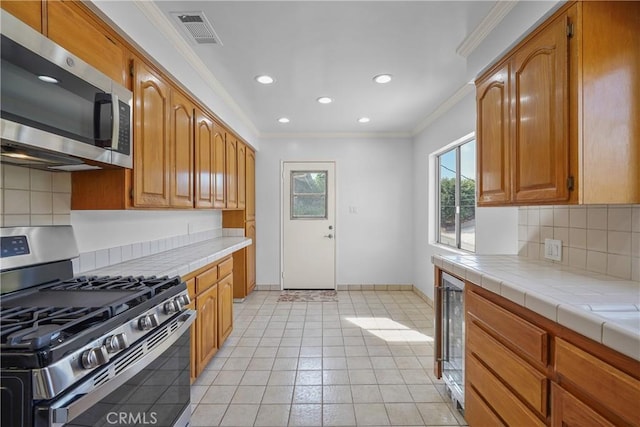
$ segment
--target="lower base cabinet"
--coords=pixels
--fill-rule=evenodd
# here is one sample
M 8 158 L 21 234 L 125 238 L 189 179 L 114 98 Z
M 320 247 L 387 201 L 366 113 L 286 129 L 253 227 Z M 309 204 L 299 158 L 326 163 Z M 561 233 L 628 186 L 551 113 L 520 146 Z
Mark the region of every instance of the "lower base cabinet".
M 504 298 L 470 282 L 465 282 L 465 316 L 466 338 L 465 361 L 465 417 L 470 427 L 502 426 L 602 427 L 607 426 L 640 426 L 640 362 L 589 339 Z
M 197 310 L 196 320 L 191 330 L 191 383 L 196 379 L 215 355 L 233 329 L 233 260 L 230 256 L 222 260 L 207 266 L 197 271 L 186 281 L 191 301 L 189 308 Z

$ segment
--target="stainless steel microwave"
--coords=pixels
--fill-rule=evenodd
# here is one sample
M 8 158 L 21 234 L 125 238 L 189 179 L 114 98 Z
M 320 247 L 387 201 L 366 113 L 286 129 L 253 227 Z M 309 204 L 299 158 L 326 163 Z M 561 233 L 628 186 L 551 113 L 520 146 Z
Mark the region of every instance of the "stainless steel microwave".
M 2 157 L 2 162 L 43 169 L 68 171 L 98 168 L 105 165 L 133 168 L 132 125 L 132 92 L 6 12 L 1 11 L 1 84 L 0 88 Z

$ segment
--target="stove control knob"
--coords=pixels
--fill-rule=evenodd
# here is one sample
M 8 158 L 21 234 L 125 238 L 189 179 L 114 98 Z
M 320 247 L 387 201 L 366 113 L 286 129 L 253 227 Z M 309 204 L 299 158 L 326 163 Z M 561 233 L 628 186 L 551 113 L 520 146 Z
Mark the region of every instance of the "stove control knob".
M 178 297 L 173 300 L 175 301 L 173 301 L 177 309 L 177 311 L 181 311 L 183 307 L 182 299 L 179 297 Z
M 140 318 L 138 324 L 140 330 L 148 330 L 154 327 L 158 326 L 159 323 L 157 315 L 155 313 L 153 314 L 146 315 Z
M 176 298 L 176 301 L 178 301 L 184 306 L 188 305 L 191 301 L 188 295 L 186 294 L 182 295 L 181 295 Z
M 114 335 L 110 336 L 105 340 L 104 345 L 109 353 L 114 353 L 121 350 L 126 349 L 129 345 L 127 337 L 124 333 L 119 333 Z
M 86 369 L 92 369 L 96 367 L 100 366 L 108 362 L 109 358 L 106 346 L 100 346 L 87 350 L 82 354 L 81 361 L 82 366 Z
M 164 310 L 165 314 L 169 315 L 175 313 L 180 310 L 180 308 L 176 300 L 172 301 L 169 301 L 165 302 L 164 306 Z

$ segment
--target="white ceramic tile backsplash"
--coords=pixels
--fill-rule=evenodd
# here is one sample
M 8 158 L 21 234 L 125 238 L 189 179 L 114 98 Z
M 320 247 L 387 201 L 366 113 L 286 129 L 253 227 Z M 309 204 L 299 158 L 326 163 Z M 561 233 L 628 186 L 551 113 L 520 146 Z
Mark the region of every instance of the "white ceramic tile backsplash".
M 518 229 L 519 255 L 533 259 L 544 259 L 544 238 L 562 239 L 563 251 L 562 261 L 549 261 L 635 281 L 640 281 L 640 205 L 595 205 L 593 206 L 561 206 L 523 207 L 519 208 L 519 225 Z
M 2 208 L 0 214 L 0 221 L 2 226 L 70 225 L 71 185 L 71 174 L 67 172 L 49 172 L 3 164 L 1 167 L 2 181 Z

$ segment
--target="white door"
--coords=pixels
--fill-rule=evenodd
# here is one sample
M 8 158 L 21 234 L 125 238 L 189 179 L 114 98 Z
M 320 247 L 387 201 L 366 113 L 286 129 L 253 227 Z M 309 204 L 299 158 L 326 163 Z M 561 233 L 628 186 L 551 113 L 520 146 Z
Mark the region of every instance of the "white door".
M 283 247 L 282 252 L 282 289 L 335 289 L 335 236 L 335 162 L 284 162 L 282 178 L 283 183 L 282 200 Z

